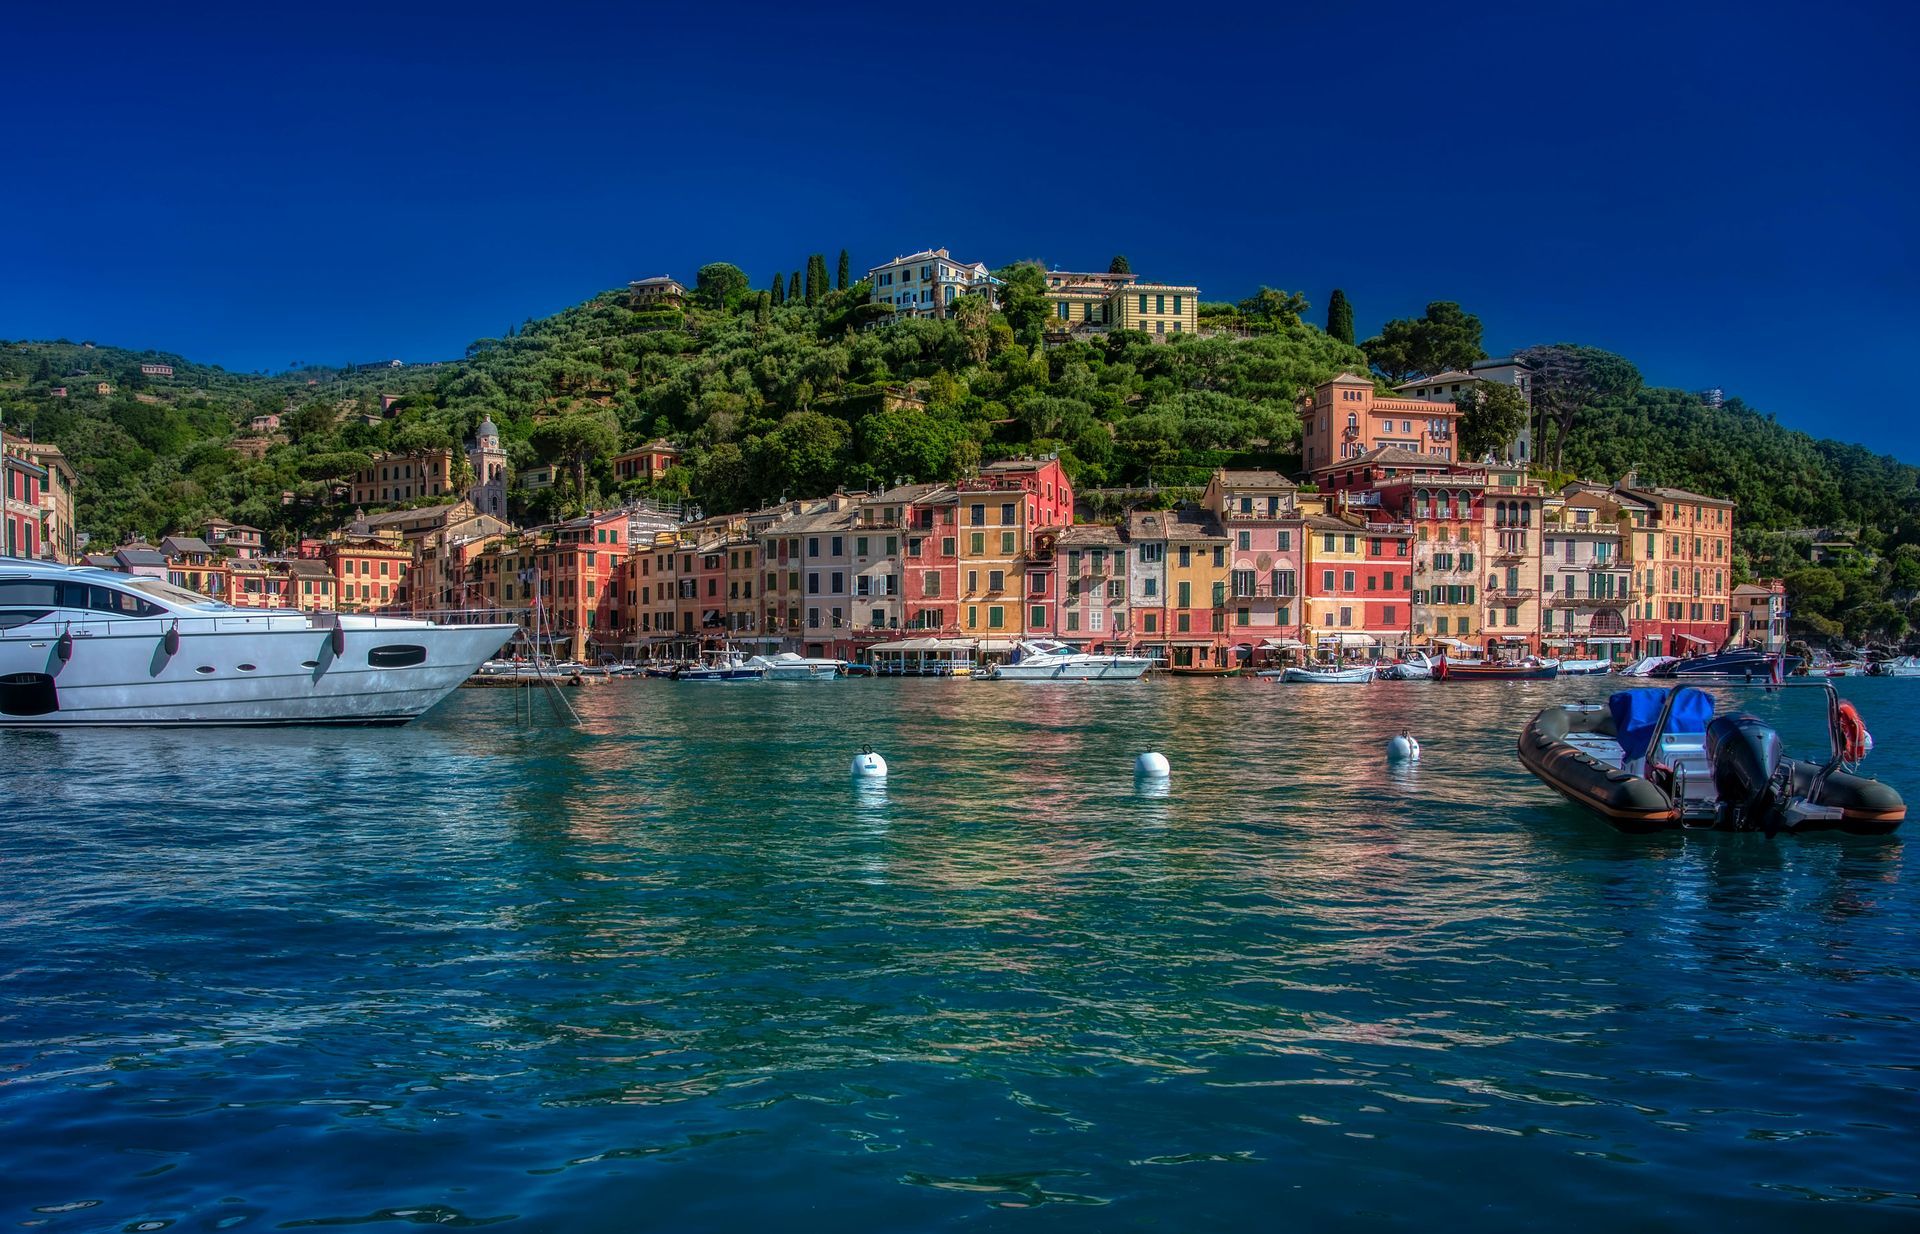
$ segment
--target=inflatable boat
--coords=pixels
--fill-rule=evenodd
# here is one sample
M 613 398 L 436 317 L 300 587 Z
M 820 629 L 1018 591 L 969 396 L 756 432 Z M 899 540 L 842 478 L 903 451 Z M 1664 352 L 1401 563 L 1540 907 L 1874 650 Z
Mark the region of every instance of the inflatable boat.
M 1524 727 L 1518 753 L 1527 770 L 1567 799 L 1600 815 L 1619 830 L 1636 833 L 1678 829 L 1785 831 L 1840 830 L 1860 834 L 1886 834 L 1896 829 L 1905 817 L 1904 801 L 1894 789 L 1855 770 L 1872 743 L 1856 711 L 1822 682 L 1827 698 L 1831 752 L 1823 763 L 1786 757 L 1777 733 L 1753 715 L 1714 715 L 1714 698 L 1696 687 L 1627 689 L 1612 694 L 1606 705 L 1576 704 L 1544 708 Z

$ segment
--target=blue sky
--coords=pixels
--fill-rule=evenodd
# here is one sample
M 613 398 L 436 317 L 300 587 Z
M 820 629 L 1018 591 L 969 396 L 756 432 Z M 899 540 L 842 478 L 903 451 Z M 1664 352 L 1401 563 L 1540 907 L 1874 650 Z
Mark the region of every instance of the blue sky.
M 1490 350 L 1569 340 L 1621 351 L 1658 384 L 1726 388 L 1794 425 L 1920 460 L 1900 399 L 1886 397 L 1918 334 L 1914 237 L 1920 92 L 1906 54 L 1920 20 L 1894 5 L 1313 4 L 1130 10 L 1127 6 L 784 6 L 493 5 L 446 6 L 45 6 L 7 16 L 12 53 L 0 86 L 10 131 L 0 184 L 0 337 L 73 337 L 164 349 L 238 368 L 459 356 L 467 342 L 639 276 L 731 259 L 762 285 L 812 252 L 850 249 L 857 269 L 929 245 L 996 265 L 1023 257 L 1082 268 L 1124 251 L 1137 271 L 1235 300 L 1263 283 L 1306 292 L 1319 320 L 1331 287 L 1345 288 L 1363 334 L 1434 299 L 1456 299 L 1485 320 Z

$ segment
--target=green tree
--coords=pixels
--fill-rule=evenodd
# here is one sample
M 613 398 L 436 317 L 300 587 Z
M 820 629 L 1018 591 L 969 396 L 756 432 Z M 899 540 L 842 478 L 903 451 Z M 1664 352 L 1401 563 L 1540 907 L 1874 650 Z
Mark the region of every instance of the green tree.
M 1485 355 L 1482 346 L 1482 324 L 1476 316 L 1466 313 L 1456 302 L 1430 301 L 1422 318 L 1388 320 L 1380 334 L 1360 345 L 1373 366 L 1397 384 L 1416 374 L 1430 376 L 1446 371 L 1465 370 Z
M 850 279 L 850 260 L 848 251 L 844 248 L 839 251 L 835 289 L 843 291 L 849 287 Z
M 1328 304 L 1326 334 L 1351 346 L 1355 341 L 1353 315 L 1351 307 L 1343 290 L 1336 287 L 1332 292 Z
M 729 263 L 717 262 L 701 266 L 696 274 L 695 300 L 708 308 L 733 310 L 749 288 L 750 282 L 744 271 Z
M 1484 381 L 1465 383 L 1464 389 L 1455 397 L 1454 404 L 1460 413 L 1458 458 L 1462 461 L 1478 460 L 1491 453 L 1497 457 L 1502 456 L 1527 425 L 1529 410 L 1525 397 L 1513 385 Z
M 965 435 L 954 424 L 920 410 L 903 408 L 871 412 L 859 421 L 857 433 L 860 452 L 875 480 L 883 484 L 899 481 L 942 481 L 954 479 L 953 465 L 955 448 Z
M 783 273 L 777 272 L 773 277 L 771 288 L 772 303 L 776 306 L 784 305 L 786 297 L 785 282 Z
M 824 254 L 815 254 L 808 257 L 806 269 L 805 300 L 809 307 L 817 306 L 827 290 L 827 272 Z
M 1112 274 L 1131 274 L 1132 270 L 1127 257 L 1123 255 L 1116 255 L 1110 260 L 1108 272 Z
M 598 411 L 572 414 L 543 421 L 534 427 L 530 436 L 533 447 L 545 460 L 567 466 L 571 471 L 575 490 L 584 501 L 587 495 L 586 474 L 588 465 L 594 460 L 617 452 L 619 447 L 619 426 L 610 412 Z
M 1047 286 L 1044 270 L 1035 262 L 1021 262 L 1000 269 L 995 275 L 1000 281 L 999 295 L 1001 312 L 1019 342 L 1028 346 L 1038 345 L 1052 306 L 1047 296 Z
M 1250 321 L 1269 327 L 1282 327 L 1297 324 L 1311 306 L 1303 294 L 1263 286 L 1253 296 L 1240 302 L 1237 307 L 1241 315 Z
M 769 433 L 758 439 L 748 458 L 761 482 L 760 497 L 815 495 L 831 491 L 841 476 L 851 435 L 843 421 L 818 412 L 798 411 L 785 416 Z
M 811 300 L 805 298 L 803 291 L 803 281 L 801 271 L 795 270 L 790 277 L 788 285 L 788 301 L 793 302 L 803 302 L 811 304 Z
M 1530 347 L 1516 354 L 1516 360 L 1531 371 L 1533 408 L 1539 419 L 1536 453 L 1555 471 L 1561 470 L 1567 437 L 1582 409 L 1598 403 L 1628 399 L 1638 391 L 1643 381 L 1637 368 L 1624 358 L 1604 350 L 1569 344 Z

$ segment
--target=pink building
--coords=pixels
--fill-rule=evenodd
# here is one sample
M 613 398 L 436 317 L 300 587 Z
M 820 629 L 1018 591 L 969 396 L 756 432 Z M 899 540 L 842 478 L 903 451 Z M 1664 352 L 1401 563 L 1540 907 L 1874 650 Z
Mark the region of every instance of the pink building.
M 954 632 L 959 628 L 958 494 L 950 485 L 906 485 L 904 505 L 903 556 L 901 566 L 902 625 L 909 630 L 925 632 Z
M 1055 580 L 1051 592 L 1055 598 L 1052 628 L 1047 632 L 1091 650 L 1118 650 L 1126 648 L 1129 638 L 1127 569 L 1128 549 L 1117 527 L 1104 524 L 1082 524 L 1041 532 L 1038 538 L 1051 544 Z
M 1211 478 L 1202 502 L 1219 520 L 1228 537 L 1227 641 L 1240 651 L 1239 658 L 1266 660 L 1299 638 L 1304 618 L 1299 600 L 1299 582 L 1306 523 L 1296 504 L 1296 486 L 1277 472 L 1254 470 L 1217 470 Z

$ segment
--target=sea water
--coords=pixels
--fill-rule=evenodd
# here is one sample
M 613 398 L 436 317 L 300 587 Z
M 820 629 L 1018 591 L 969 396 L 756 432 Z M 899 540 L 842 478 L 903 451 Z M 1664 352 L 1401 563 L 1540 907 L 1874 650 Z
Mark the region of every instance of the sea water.
M 618 682 L 567 692 L 583 723 L 519 722 L 514 690 L 464 691 L 403 730 L 0 732 L 0 1221 L 53 1232 L 488 1224 L 504 1231 L 1058 1229 L 1920 1229 L 1920 900 L 1901 838 L 1619 835 L 1524 774 L 1514 754 L 1518 728 L 1544 702 L 1603 697 L 1613 682 L 1294 685 L 1243 680 L 1051 685 L 953 680 L 754 684 Z M 1917 682 L 1845 681 L 1879 740 L 1867 768 L 1919 797 Z M 1776 719 L 1793 750 L 1824 748 L 1819 693 L 1725 690 L 1721 699 Z M 848 761 L 869 744 L 891 765 L 884 783 L 854 783 Z M 1386 741 L 1405 726 L 1423 743 L 1420 763 L 1388 763 Z M 1135 782 L 1134 758 L 1151 749 L 1172 762 L 1165 784 Z

